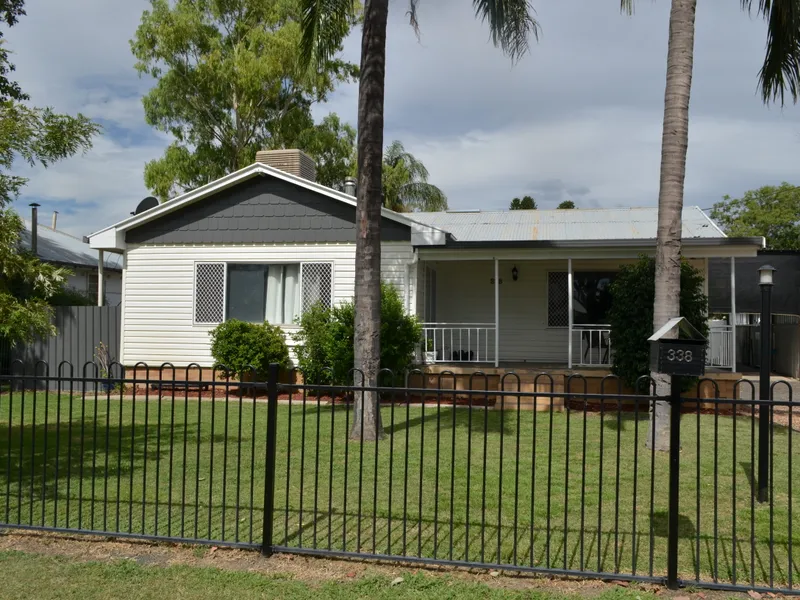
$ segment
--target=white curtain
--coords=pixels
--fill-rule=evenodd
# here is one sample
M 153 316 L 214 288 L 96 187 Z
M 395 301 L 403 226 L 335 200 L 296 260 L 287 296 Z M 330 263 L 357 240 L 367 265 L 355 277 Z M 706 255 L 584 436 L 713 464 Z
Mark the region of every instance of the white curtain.
M 301 293 L 299 282 L 299 265 L 270 265 L 268 269 L 265 318 L 270 324 L 293 324 L 300 313 Z

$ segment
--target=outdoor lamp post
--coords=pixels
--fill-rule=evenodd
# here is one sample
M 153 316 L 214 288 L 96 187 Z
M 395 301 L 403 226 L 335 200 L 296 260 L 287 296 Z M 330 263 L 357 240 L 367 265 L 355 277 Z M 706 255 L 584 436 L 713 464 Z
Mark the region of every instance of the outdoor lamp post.
M 769 265 L 763 265 L 759 270 L 759 284 L 761 288 L 761 312 L 760 327 L 761 347 L 759 387 L 759 397 L 762 402 L 759 406 L 759 451 L 758 474 L 758 502 L 764 502 L 768 501 L 769 480 L 769 436 L 771 424 L 770 419 L 771 406 L 766 403 L 770 396 L 770 381 L 772 350 L 771 339 L 771 294 L 773 283 L 773 276 L 776 269 Z

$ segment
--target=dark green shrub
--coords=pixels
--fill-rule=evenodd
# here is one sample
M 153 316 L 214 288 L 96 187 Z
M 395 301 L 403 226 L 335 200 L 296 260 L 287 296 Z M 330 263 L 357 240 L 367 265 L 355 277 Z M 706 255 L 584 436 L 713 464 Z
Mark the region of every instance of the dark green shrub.
M 254 368 L 259 379 L 266 380 L 270 363 L 277 363 L 283 367 L 289 366 L 289 355 L 284 333 L 281 329 L 266 322 L 262 324 L 248 323 L 233 319 L 221 324 L 209 332 L 212 340 L 211 353 L 216 362 L 230 369 L 232 375 L 245 376 Z
M 381 367 L 390 369 L 398 377 L 410 368 L 413 362 L 415 353 L 422 336 L 422 327 L 416 317 L 409 316 L 405 312 L 403 300 L 397 290 L 392 285 L 384 285 L 382 290 L 381 313 Z
M 331 309 L 321 304 L 317 303 L 304 312 L 300 319 L 301 330 L 293 335 L 298 344 L 295 349 L 298 365 L 308 382 L 321 383 L 329 383 L 329 378 L 324 377 L 324 368 L 327 364 L 327 358 L 329 354 L 327 333 L 331 326 L 332 314 Z
M 354 362 L 354 329 L 355 309 L 352 301 L 332 308 L 317 306 L 304 313 L 300 321 L 301 330 L 296 334 L 298 365 L 310 383 L 345 385 L 353 382 L 351 372 Z M 416 318 L 405 313 L 402 298 L 393 286 L 382 283 L 381 318 L 381 367 L 390 369 L 399 376 L 411 366 L 417 346 L 421 338 L 421 326 Z
M 608 314 L 608 319 L 611 326 L 611 346 L 613 350 L 612 372 L 633 387 L 640 376 L 649 374 L 650 346 L 647 340 L 653 333 L 653 307 L 655 291 L 655 259 L 643 255 L 635 264 L 622 266 L 611 286 L 611 308 Z M 708 300 L 703 292 L 704 275 L 684 259 L 681 264 L 681 279 L 680 316 L 684 317 L 704 335 L 708 336 L 707 310 Z

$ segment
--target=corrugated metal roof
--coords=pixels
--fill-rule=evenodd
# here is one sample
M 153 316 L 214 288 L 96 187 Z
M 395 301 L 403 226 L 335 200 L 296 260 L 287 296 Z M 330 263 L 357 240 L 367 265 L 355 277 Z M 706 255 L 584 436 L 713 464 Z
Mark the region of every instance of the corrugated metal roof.
M 93 268 L 97 268 L 98 262 L 98 251 L 93 249 L 81 240 L 64 232 L 39 224 L 37 231 L 38 235 L 38 245 L 37 254 L 41 260 L 68 265 Z M 105 268 L 118 270 L 122 270 L 122 254 L 106 252 L 104 258 Z M 31 221 L 24 219 L 24 229 L 21 234 L 20 243 L 23 248 L 30 250 L 31 246 Z
M 425 213 L 415 213 L 408 215 L 421 223 L 445 230 L 461 242 L 522 241 L 560 241 L 618 239 L 655 239 L 657 229 L 657 207 L 637 208 L 546 210 L 484 211 L 456 211 Z M 727 236 L 697 207 L 685 207 L 683 211 L 683 238 L 722 238 Z

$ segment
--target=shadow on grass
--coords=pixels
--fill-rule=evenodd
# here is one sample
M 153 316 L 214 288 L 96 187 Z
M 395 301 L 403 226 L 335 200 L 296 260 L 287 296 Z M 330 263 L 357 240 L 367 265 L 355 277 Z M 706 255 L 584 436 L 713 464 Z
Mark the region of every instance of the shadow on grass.
M 627 530 L 598 532 L 594 527 L 570 528 L 542 523 L 531 528 L 527 522 L 516 528 L 475 520 L 449 522 L 423 518 L 380 515 L 359 515 L 355 512 L 320 511 L 315 522 L 313 513 L 305 513 L 301 523 L 295 510 L 291 510 L 286 522 L 276 520 L 277 537 L 282 545 L 294 548 L 318 548 L 339 550 L 464 561 L 515 566 L 533 566 L 577 572 L 584 571 L 664 574 L 666 567 L 665 513 L 657 513 L 652 538 L 649 528 L 634 534 Z M 735 544 L 737 559 L 732 561 L 729 553 L 721 552 L 716 556 L 703 552 L 699 559 L 693 549 L 690 560 L 687 546 L 682 544 L 681 573 L 699 573 L 699 579 L 725 581 L 750 579 L 765 584 L 769 582 L 771 557 L 776 551 L 786 558 L 789 548 L 786 542 L 769 545 L 767 540 L 760 540 L 753 550 L 751 565 L 749 541 L 737 540 Z M 692 521 L 681 514 L 678 533 L 683 540 L 698 540 L 704 547 L 719 544 L 720 548 L 732 548 L 735 542 L 728 536 L 718 537 L 702 534 L 698 537 Z M 773 575 L 775 585 L 785 584 L 788 579 L 788 568 L 775 562 Z M 795 580 L 800 573 L 792 561 L 792 576 Z
M 405 406 L 397 406 L 396 411 L 396 417 L 403 418 L 403 422 L 393 422 L 384 423 L 386 433 L 390 435 L 400 433 L 408 429 L 416 429 L 425 426 L 430 423 L 434 424 L 439 423 L 441 430 L 466 429 L 479 434 L 486 432 L 494 434 L 501 432 L 505 435 L 512 435 L 516 433 L 516 424 L 521 415 L 518 411 L 506 411 L 492 410 L 485 407 L 476 407 L 469 409 L 448 406 L 439 411 L 436 406 L 417 409 L 422 412 L 417 416 L 405 419 L 406 410 Z

